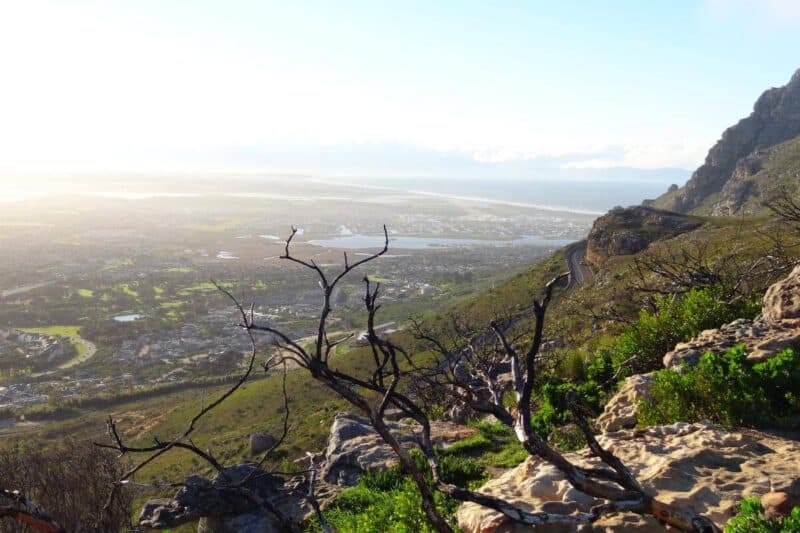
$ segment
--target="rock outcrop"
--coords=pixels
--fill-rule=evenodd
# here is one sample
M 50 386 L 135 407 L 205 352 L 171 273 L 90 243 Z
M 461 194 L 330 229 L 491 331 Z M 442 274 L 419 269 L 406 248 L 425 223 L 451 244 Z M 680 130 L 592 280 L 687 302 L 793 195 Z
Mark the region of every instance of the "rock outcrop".
M 171 499 L 157 499 L 148 501 L 143 507 L 139 519 L 140 526 L 157 529 L 171 529 L 190 522 L 198 522 L 198 530 L 207 533 L 277 533 L 286 530 L 275 515 L 256 503 L 256 498 L 265 501 L 293 522 L 299 524 L 311 510 L 295 489 L 297 484 L 303 484 L 303 480 L 297 480 L 292 484 L 285 484 L 283 479 L 260 470 L 256 464 L 247 463 L 234 466 L 226 469 L 227 481 L 220 474 L 210 480 L 197 475 L 189 476 L 185 481 L 185 486 L 179 489 Z M 240 491 L 225 490 L 221 486 L 246 480 L 243 486 L 255 497 L 248 499 Z
M 607 403 L 602 414 L 596 420 L 596 425 L 602 432 L 609 432 L 634 428 L 637 424 L 637 410 L 639 401 L 648 398 L 648 390 L 653 381 L 653 373 L 639 374 L 631 376 L 626 379 L 618 392 Z
M 705 204 L 711 212 L 730 212 L 733 203 L 741 203 L 743 197 L 751 193 L 747 180 L 742 179 L 743 174 L 752 173 L 751 163 L 746 158 L 758 158 L 758 152 L 777 145 L 800 135 L 800 70 L 798 70 L 786 86 L 766 90 L 757 100 L 751 115 L 726 130 L 719 141 L 709 151 L 704 164 L 697 169 L 685 186 L 675 191 L 669 191 L 653 202 L 656 207 L 684 213 L 690 212 Z M 721 195 L 731 178 L 735 182 Z
M 373 429 L 367 418 L 349 413 L 338 413 L 335 418 L 331 427 L 329 440 L 321 470 L 321 476 L 326 482 L 342 486 L 354 485 L 362 474 L 368 470 L 381 469 L 396 464 L 397 458 L 394 452 Z M 473 434 L 476 430 L 452 423 L 436 421 L 431 424 L 431 437 L 434 442 L 444 446 Z M 412 449 L 417 441 L 420 429 L 418 425 L 401 421 L 387 423 L 390 429 L 404 447 Z
M 604 434 L 598 437 L 600 443 L 617 454 L 646 488 L 656 493 L 662 501 L 688 507 L 708 517 L 721 527 L 735 512 L 741 499 L 773 492 L 785 492 L 792 499 L 800 495 L 800 443 L 755 432 L 726 432 L 705 424 L 676 423 L 671 425 Z M 480 492 L 504 498 L 527 510 L 563 513 L 586 512 L 593 506 L 602 502 L 575 490 L 557 469 L 541 459 L 530 457 L 520 465 L 483 485 Z M 459 508 L 457 515 L 459 527 L 467 533 L 513 533 L 532 532 L 531 528 L 514 524 L 502 514 L 467 502 Z M 583 531 L 642 532 L 667 531 L 655 519 L 627 513 L 606 516 Z M 585 450 L 566 454 L 569 460 L 581 465 L 597 467 L 597 460 Z M 568 526 L 539 527 L 535 531 L 573 531 Z
M 739 345 L 743 345 L 748 353 L 748 358 L 757 361 L 763 361 L 788 348 L 800 348 L 800 266 L 798 266 L 785 279 L 774 284 L 767 290 L 763 299 L 762 313 L 753 320 L 740 319 L 724 325 L 717 329 L 706 330 L 690 341 L 676 345 L 675 349 L 664 355 L 663 365 L 668 368 L 679 367 L 682 363 L 695 364 L 703 354 L 709 351 L 722 352 Z
M 762 312 L 762 317 L 766 320 L 772 322 L 795 321 L 800 319 L 800 265 L 792 271 L 788 277 L 774 284 L 768 288 L 763 299 Z
M 587 239 L 586 259 L 596 266 L 601 267 L 609 257 L 613 256 L 634 254 L 646 248 L 654 241 L 673 237 L 697 227 L 703 222 L 697 218 L 643 206 L 637 206 L 626 208 L 616 208 L 605 215 L 596 219 Z

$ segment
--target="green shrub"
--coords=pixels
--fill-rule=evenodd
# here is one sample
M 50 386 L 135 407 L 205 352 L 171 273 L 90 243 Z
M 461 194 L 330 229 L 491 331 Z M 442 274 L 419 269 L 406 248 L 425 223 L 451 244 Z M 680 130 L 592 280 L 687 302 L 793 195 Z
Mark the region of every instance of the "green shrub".
M 702 356 L 696 367 L 683 366 L 680 373 L 666 368 L 656 372 L 650 390 L 650 400 L 642 401 L 638 409 L 639 425 L 653 425 L 684 421 L 710 420 L 727 427 L 739 426 L 797 428 L 800 409 L 800 357 L 791 350 L 786 350 L 762 363 L 752 363 L 742 348 L 735 348 L 722 354 L 708 353 Z
M 690 290 L 676 299 L 670 296 L 657 296 L 655 300 L 655 311 L 642 310 L 634 323 L 629 325 L 607 346 L 601 348 L 600 356 L 611 361 L 615 371 L 621 366 L 626 367 L 620 373 L 620 377 L 638 373 L 644 373 L 661 368 L 663 355 L 674 348 L 677 343 L 685 341 L 694 337 L 703 330 L 714 328 L 738 318 L 747 318 L 755 316 L 759 311 L 758 302 L 754 299 L 744 301 L 735 305 L 726 303 L 714 289 Z
M 398 488 L 402 485 L 405 475 L 402 469 L 398 466 L 394 466 L 389 468 L 370 470 L 364 473 L 359 480 L 359 485 L 367 489 L 381 491 L 390 491 Z
M 800 532 L 800 507 L 794 508 L 789 516 L 782 519 L 776 518 L 766 518 L 763 507 L 758 498 L 748 498 L 741 502 L 739 514 L 731 519 L 725 526 L 725 533 L 795 533 Z
M 357 485 L 343 490 L 325 512 L 326 518 L 339 532 L 380 533 L 387 531 L 410 532 L 434 532 L 421 508 L 421 499 L 416 485 L 398 464 L 389 468 L 369 471 L 361 476 Z M 440 457 L 440 471 L 443 481 L 475 489 L 487 479 L 484 467 L 471 458 L 443 453 Z M 436 504 L 443 516 L 454 525 L 455 511 L 461 503 L 440 493 L 435 493 Z M 412 457 L 418 467 L 425 471 L 428 482 L 432 482 L 425 459 L 420 453 L 412 452 Z M 310 531 L 321 531 L 319 523 L 314 519 L 309 525 Z

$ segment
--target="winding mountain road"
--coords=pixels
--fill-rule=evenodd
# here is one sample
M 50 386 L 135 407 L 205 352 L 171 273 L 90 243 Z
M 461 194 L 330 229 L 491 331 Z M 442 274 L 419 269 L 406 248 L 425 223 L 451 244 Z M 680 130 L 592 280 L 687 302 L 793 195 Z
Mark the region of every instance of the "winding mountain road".
M 571 273 L 568 284 L 565 290 L 571 290 L 575 286 L 584 282 L 592 278 L 593 274 L 592 270 L 585 262 L 585 255 L 587 243 L 585 240 L 568 246 L 565 251 L 565 259 L 567 266 Z

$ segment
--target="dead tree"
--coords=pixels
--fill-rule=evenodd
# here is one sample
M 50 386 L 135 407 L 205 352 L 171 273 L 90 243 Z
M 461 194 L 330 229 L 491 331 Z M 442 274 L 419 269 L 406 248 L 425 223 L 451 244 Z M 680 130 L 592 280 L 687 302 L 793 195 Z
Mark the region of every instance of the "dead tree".
M 794 227 L 795 231 L 800 231 L 800 202 L 788 187 L 783 186 L 776 189 L 763 204 L 766 207 L 782 221 L 790 224 Z
M 31 528 L 36 531 L 47 533 L 65 533 L 67 531 L 57 524 L 41 507 L 30 500 L 17 490 L 12 490 L 0 488 L 0 495 L 4 500 L 8 500 L 10 504 L 0 505 L 0 518 L 7 517 L 12 519 Z
M 537 361 L 542 344 L 545 315 L 555 288 L 569 277 L 569 273 L 559 275 L 546 285 L 543 298 L 534 302 L 532 309 L 534 324 L 527 347 L 523 350 L 516 346 L 509 332 L 515 321 L 492 324 L 490 328 L 466 341 L 450 346 L 420 329 L 420 340 L 428 343 L 437 356 L 432 364 L 422 365 L 400 345 L 377 334 L 375 325 L 380 287 L 366 279 L 364 300 L 367 313 L 367 338 L 374 363 L 368 376 L 357 376 L 340 371 L 330 365 L 331 350 L 345 339 L 329 339 L 327 332 L 327 321 L 332 310 L 331 296 L 338 283 L 356 268 L 385 254 L 389 245 L 388 232 L 384 226 L 384 245 L 382 250 L 351 264 L 345 252 L 343 269 L 330 275 L 312 260 L 299 259 L 291 254 L 291 246 L 296 230 L 288 237 L 282 257 L 312 271 L 318 279 L 322 294 L 322 304 L 315 341 L 309 350 L 296 342 L 286 333 L 268 324 L 254 323 L 253 314 L 242 313 L 241 327 L 249 333 L 260 332 L 268 334 L 284 356 L 366 415 L 384 442 L 392 448 L 402 466 L 417 486 L 425 514 L 437 531 L 450 533 L 452 529 L 435 505 L 434 490 L 458 500 L 472 502 L 499 511 L 515 522 L 533 526 L 547 524 L 590 524 L 608 512 L 628 511 L 648 515 L 684 531 L 712 532 L 719 530 L 710 520 L 691 511 L 662 502 L 641 485 L 619 458 L 598 443 L 575 399 L 570 402 L 571 409 L 591 451 L 605 466 L 588 468 L 574 464 L 535 433 L 532 424 Z M 504 500 L 445 482 L 440 475 L 439 459 L 431 439 L 431 423 L 424 400 L 410 393 L 409 381 L 435 387 L 449 387 L 459 400 L 476 412 L 494 415 L 500 422 L 511 428 L 530 455 L 541 458 L 556 466 L 576 489 L 607 502 L 584 513 L 569 515 L 527 511 Z M 433 482 L 429 485 L 423 472 L 386 424 L 386 410 L 391 407 L 417 422 L 421 428 L 418 448 L 426 459 Z M 498 383 L 492 367 L 503 362 L 511 363 L 512 383 L 505 385 Z M 488 359 L 476 360 L 490 339 L 495 339 L 501 348 Z M 503 404 L 504 392 L 514 393 L 514 407 L 510 409 Z M 241 311 L 242 305 L 227 293 Z
M 753 258 L 748 252 L 748 246 L 735 244 L 722 253 L 717 253 L 713 248 L 714 243 L 709 240 L 700 240 L 656 251 L 649 249 L 635 256 L 632 269 L 634 291 L 645 294 L 676 295 L 683 294 L 695 289 L 717 289 L 721 300 L 729 304 L 736 304 L 755 292 L 765 290 L 771 283 L 791 269 L 796 260 L 782 235 L 761 232 L 761 239 L 764 243 L 765 252 Z

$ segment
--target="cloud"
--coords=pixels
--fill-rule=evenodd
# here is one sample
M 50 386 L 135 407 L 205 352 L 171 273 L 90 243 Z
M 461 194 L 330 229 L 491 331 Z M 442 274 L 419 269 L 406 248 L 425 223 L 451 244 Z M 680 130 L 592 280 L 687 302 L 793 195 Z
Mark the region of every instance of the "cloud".
M 614 146 L 592 153 L 575 156 L 568 158 L 561 163 L 561 168 L 568 169 L 607 169 L 620 167 L 629 168 L 655 169 L 660 168 L 678 168 L 693 169 L 701 164 L 712 142 L 695 142 L 697 143 L 673 144 L 668 143 L 658 144 L 645 144 L 625 146 Z
M 741 18 L 745 20 L 758 23 L 763 26 L 788 28 L 800 25 L 800 1 L 796 0 L 705 0 L 703 5 L 704 11 L 714 19 L 721 20 L 732 18 Z

